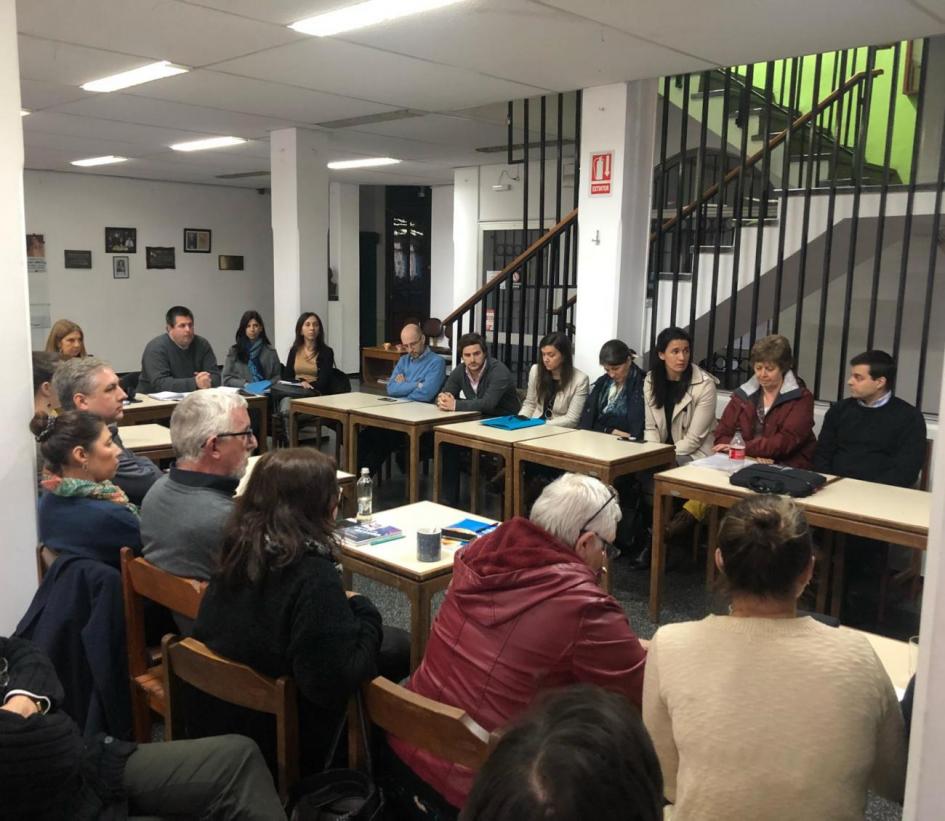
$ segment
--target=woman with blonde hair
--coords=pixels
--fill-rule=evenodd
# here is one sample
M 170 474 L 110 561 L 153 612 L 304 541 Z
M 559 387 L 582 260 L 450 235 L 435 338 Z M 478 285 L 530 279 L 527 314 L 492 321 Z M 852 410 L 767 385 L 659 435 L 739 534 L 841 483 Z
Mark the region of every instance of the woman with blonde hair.
M 893 686 L 869 642 L 861 634 L 828 626 L 808 616 L 798 617 L 796 602 L 811 579 L 814 562 L 810 531 L 802 512 L 788 497 L 752 496 L 734 505 L 721 524 L 715 558 L 730 600 L 729 614 L 660 627 L 650 645 L 644 674 L 643 717 L 663 769 L 668 819 L 712 821 L 795 821 L 798 817 L 847 821 L 864 818 L 868 787 L 891 800 L 901 801 L 905 776 L 905 737 L 902 716 Z
M 52 327 L 46 342 L 45 351 L 52 353 L 58 353 L 64 358 L 84 357 L 88 355 L 84 343 L 84 334 L 79 324 L 67 319 L 61 319 L 56 321 Z

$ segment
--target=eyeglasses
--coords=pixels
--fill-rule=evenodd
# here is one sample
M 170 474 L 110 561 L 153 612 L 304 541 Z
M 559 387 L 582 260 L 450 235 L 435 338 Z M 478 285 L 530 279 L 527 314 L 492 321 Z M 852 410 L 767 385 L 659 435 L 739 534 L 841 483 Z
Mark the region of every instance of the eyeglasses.
M 610 559 L 616 559 L 621 555 L 621 551 L 611 542 L 604 539 L 600 534 L 595 531 L 588 529 L 588 525 L 607 508 L 610 503 L 616 499 L 618 495 L 616 490 L 612 487 L 608 486 L 610 494 L 608 498 L 602 506 L 591 515 L 580 529 L 578 533 L 592 532 L 602 543 L 602 550 Z
M 254 431 L 250 428 L 243 431 L 233 432 L 225 432 L 216 434 L 216 438 L 235 437 L 244 437 L 247 441 L 252 438 L 255 438 Z

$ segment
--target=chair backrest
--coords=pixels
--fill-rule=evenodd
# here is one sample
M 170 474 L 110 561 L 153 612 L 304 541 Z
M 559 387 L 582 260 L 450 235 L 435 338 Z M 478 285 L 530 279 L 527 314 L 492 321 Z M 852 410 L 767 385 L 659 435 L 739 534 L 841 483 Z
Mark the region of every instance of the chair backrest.
M 166 736 L 168 740 L 185 737 L 185 720 L 181 695 L 181 682 L 228 703 L 273 715 L 276 721 L 277 737 L 276 747 L 279 790 L 283 799 L 287 798 L 289 789 L 298 779 L 298 704 L 296 687 L 293 678 L 286 676 L 272 679 L 247 666 L 219 656 L 198 640 L 168 635 L 162 641 L 164 673 Z
M 427 751 L 440 758 L 476 770 L 482 766 L 489 754 L 490 734 L 463 710 L 417 694 L 383 677 L 377 677 L 362 688 L 362 698 L 368 722 L 381 728 L 405 742 Z
M 925 453 L 922 467 L 920 473 L 918 489 L 925 491 L 929 491 L 931 460 L 933 452 L 934 440 L 927 438 Z
M 124 546 L 121 550 L 121 568 L 126 627 L 129 672 L 132 677 L 143 674 L 149 665 L 145 636 L 144 599 L 152 600 L 189 619 L 195 619 L 207 584 L 194 579 L 176 576 L 160 569 L 140 557 L 136 558 L 130 548 Z
M 42 544 L 38 544 L 36 550 L 36 559 L 38 581 L 41 585 L 46 573 L 58 557 L 59 554 Z

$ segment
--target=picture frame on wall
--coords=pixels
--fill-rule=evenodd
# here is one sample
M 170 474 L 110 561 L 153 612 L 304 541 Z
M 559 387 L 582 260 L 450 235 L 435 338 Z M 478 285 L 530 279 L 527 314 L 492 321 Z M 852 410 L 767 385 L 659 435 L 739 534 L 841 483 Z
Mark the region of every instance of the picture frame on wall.
M 211 240 L 211 230 L 207 229 L 184 228 L 184 234 L 183 249 L 185 253 L 210 253 L 212 245 Z
M 105 249 L 106 253 L 136 253 L 137 241 L 137 236 L 136 228 L 118 227 L 105 227 Z
M 175 247 L 146 246 L 146 267 L 149 269 L 176 269 L 175 252 Z
M 130 257 L 126 256 L 115 256 L 112 258 L 113 262 L 113 279 L 130 279 Z
M 244 257 L 241 255 L 218 255 L 218 269 L 226 271 L 244 270 Z
M 67 269 L 92 269 L 92 252 L 88 250 L 64 250 L 64 267 Z

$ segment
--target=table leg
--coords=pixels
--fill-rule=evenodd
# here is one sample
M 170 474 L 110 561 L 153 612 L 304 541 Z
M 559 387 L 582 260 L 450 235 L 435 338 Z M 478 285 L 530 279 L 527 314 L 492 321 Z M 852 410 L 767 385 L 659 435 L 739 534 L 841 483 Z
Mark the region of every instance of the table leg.
M 443 442 L 436 439 L 435 433 L 434 436 L 434 448 L 433 499 L 434 502 L 439 502 L 440 490 L 440 485 L 442 477 L 442 454 Z
M 349 421 L 346 433 L 348 434 L 347 449 L 347 464 L 345 470 L 350 473 L 359 474 L 357 463 L 358 449 L 357 443 L 358 439 L 359 425 Z
M 412 503 L 419 501 L 419 481 L 420 477 L 419 462 L 419 447 L 420 433 L 416 426 L 412 426 L 408 434 L 409 448 L 407 470 L 408 468 L 409 498 L 409 502 Z
M 297 412 L 290 410 L 288 417 L 288 421 L 289 429 L 288 434 L 289 443 L 291 447 L 299 447 L 298 425 Z
M 659 623 L 661 607 L 662 585 L 665 561 L 665 555 L 663 539 L 665 509 L 668 499 L 664 496 L 661 483 L 657 480 L 654 484 L 653 509 L 653 523 L 651 549 L 651 569 L 649 611 L 650 619 L 655 623 Z
M 524 460 L 517 456 L 513 448 L 513 462 L 514 484 L 513 498 L 514 500 L 514 516 L 522 516 L 523 504 L 522 497 L 524 485 L 523 477 L 524 465 Z
M 843 592 L 845 572 L 845 534 L 837 532 L 835 542 L 833 568 L 833 584 L 831 594 L 831 615 L 835 618 L 840 618 L 842 607 Z
M 334 420 L 334 424 L 333 428 L 335 433 L 335 456 L 336 464 L 340 467 L 343 461 L 342 456 L 343 452 L 342 447 L 342 443 L 346 444 L 346 441 L 343 439 L 344 423 L 338 420 Z
M 260 415 L 259 425 L 260 437 L 257 444 L 257 452 L 260 454 L 265 453 L 268 449 L 269 423 L 269 403 L 267 398 L 266 403 L 262 405 Z
M 513 508 L 516 488 L 515 475 L 510 454 L 502 457 L 502 469 L 505 473 L 503 497 L 503 521 L 508 521 L 513 515 Z
M 706 584 L 707 588 L 711 588 L 715 580 L 716 570 L 715 557 L 718 540 L 719 512 L 719 508 L 714 505 L 709 506 L 707 528 L 708 526 L 707 543 L 706 574 Z
M 422 660 L 430 629 L 431 595 L 419 585 L 412 589 L 408 595 L 411 605 L 411 671 L 416 670 Z
M 479 463 L 481 452 L 475 448 L 471 448 L 470 451 L 470 512 L 476 515 L 478 506 L 479 486 Z

